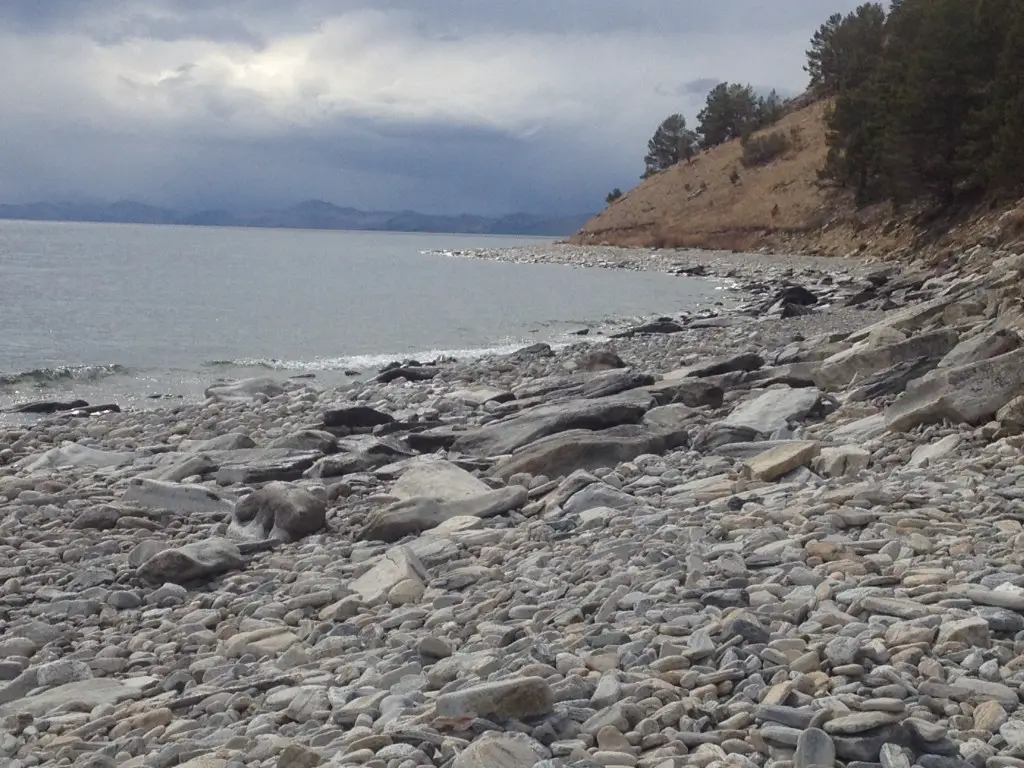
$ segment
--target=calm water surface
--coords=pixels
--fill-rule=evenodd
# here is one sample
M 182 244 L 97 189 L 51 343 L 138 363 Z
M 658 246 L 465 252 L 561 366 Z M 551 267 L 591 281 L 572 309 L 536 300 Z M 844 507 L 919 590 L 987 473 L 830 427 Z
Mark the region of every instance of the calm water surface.
M 475 354 L 540 341 L 560 341 L 570 331 L 620 318 L 697 308 L 718 298 L 711 282 L 646 273 L 457 259 L 429 252 L 434 250 L 507 247 L 546 242 L 542 239 L 417 234 L 2 221 L 0 225 L 0 406 L 29 399 L 75 395 L 90 400 L 139 400 L 155 394 L 194 397 L 216 379 L 277 372 L 280 377 L 314 371 L 327 385 L 345 380 L 345 369 L 374 367 L 396 358 Z

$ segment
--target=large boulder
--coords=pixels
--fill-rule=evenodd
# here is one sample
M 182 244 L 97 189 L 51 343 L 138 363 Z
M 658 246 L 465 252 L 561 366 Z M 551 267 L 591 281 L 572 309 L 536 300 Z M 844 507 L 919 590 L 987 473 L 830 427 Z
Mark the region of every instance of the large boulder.
M 1007 329 L 998 329 L 993 331 L 980 333 L 962 341 L 947 354 L 938 364 L 939 368 L 956 367 L 978 362 L 1005 354 L 1021 347 L 1021 338 L 1015 331 Z
M 138 568 L 137 572 L 140 578 L 147 582 L 159 585 L 164 583 L 189 584 L 196 582 L 206 582 L 228 571 L 244 568 L 247 562 L 234 542 L 224 539 L 215 537 L 178 547 L 171 547 L 157 552 L 144 561 Z
M 766 391 L 754 398 L 743 402 L 730 413 L 722 423 L 725 427 L 751 430 L 767 437 L 792 422 L 805 419 L 821 410 L 823 403 L 823 395 L 818 389 L 812 388 L 793 389 L 787 388 L 779 388 Z
M 390 415 L 364 405 L 353 405 L 329 410 L 324 413 L 323 424 L 325 428 L 330 429 L 345 428 L 351 430 L 366 430 L 381 425 L 390 424 L 396 420 Z
M 958 344 L 959 336 L 954 330 L 944 329 L 887 344 L 875 345 L 865 342 L 854 346 L 823 361 L 814 374 L 815 383 L 823 390 L 833 391 L 845 388 L 855 381 L 859 381 L 904 362 L 920 358 L 940 358 L 948 353 Z
M 29 695 L 0 706 L 0 716 L 22 713 L 41 718 L 64 708 L 72 701 L 87 711 L 99 706 L 113 706 L 127 699 L 139 698 L 141 694 L 139 690 L 114 679 L 108 678 L 97 678 L 72 682 Z
M 652 395 L 640 392 L 629 392 L 609 397 L 594 399 L 580 399 L 536 407 L 515 416 L 469 431 L 455 441 L 453 449 L 462 453 L 479 456 L 492 456 L 508 454 L 545 436 L 576 429 L 599 430 L 624 424 L 636 424 L 654 404 Z
M 219 402 L 234 403 L 241 403 L 273 398 L 282 395 L 286 391 L 280 382 L 268 377 L 254 377 L 223 384 L 214 385 L 206 389 L 205 396 Z
M 516 473 L 543 474 L 553 478 L 569 475 L 579 469 L 593 470 L 604 467 L 613 467 L 621 462 L 630 461 L 643 454 L 660 454 L 688 444 L 688 435 L 682 431 L 654 431 L 638 425 L 624 425 L 600 431 L 574 430 L 546 437 L 524 446 L 497 464 L 492 471 L 493 476 L 506 480 Z
M 359 536 L 360 539 L 390 542 L 399 540 L 405 536 L 426 531 L 456 517 L 469 517 L 486 518 L 505 513 L 523 506 L 528 498 L 527 490 L 519 486 L 510 486 L 466 498 L 446 500 L 420 497 L 403 500 L 373 514 Z
M 325 501 L 303 488 L 281 482 L 272 482 L 255 491 L 238 502 L 235 507 L 233 519 L 229 527 L 229 533 L 243 538 L 294 541 L 317 532 L 323 528 L 326 522 L 327 505 Z
M 401 500 L 406 500 L 419 497 L 443 500 L 452 500 L 472 498 L 487 493 L 492 489 L 469 472 L 447 461 L 440 460 L 419 462 L 404 472 L 392 488 L 389 494 Z
M 920 425 L 946 420 L 978 424 L 989 419 L 1024 390 L 1024 349 L 1017 349 L 1009 353 L 968 365 L 938 369 L 927 376 L 910 383 L 905 393 L 885 411 L 885 423 L 891 431 L 906 431 Z

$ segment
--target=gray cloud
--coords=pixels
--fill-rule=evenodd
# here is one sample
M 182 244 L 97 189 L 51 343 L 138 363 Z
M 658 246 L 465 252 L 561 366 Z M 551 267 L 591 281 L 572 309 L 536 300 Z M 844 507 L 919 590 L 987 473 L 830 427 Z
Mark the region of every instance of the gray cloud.
M 312 196 L 361 207 L 497 213 L 517 210 L 577 212 L 599 206 L 607 189 L 635 184 L 649 134 L 665 115 L 679 110 L 693 120 L 708 89 L 721 80 L 738 80 L 793 95 L 804 86 L 803 53 L 810 34 L 830 11 L 852 9 L 850 0 L 823 9 L 816 0 L 792 0 L 779 4 L 740 0 L 724 4 L 654 0 L 631 4 L 601 0 L 494 2 L 487 0 L 293 0 L 48 0 L 7 0 L 0 4 L 0 68 L 13 75 L 0 80 L 0 97 L 5 105 L 5 140 L 0 145 L 0 201 L 78 197 L 127 198 L 188 208 L 289 204 Z

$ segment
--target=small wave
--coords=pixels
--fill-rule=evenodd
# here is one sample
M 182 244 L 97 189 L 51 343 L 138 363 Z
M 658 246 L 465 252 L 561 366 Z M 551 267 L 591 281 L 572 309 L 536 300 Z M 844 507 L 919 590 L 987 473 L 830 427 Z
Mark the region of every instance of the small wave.
M 277 371 L 318 371 L 375 370 L 394 362 L 414 359 L 422 363 L 442 359 L 469 360 L 495 355 L 510 354 L 533 342 L 531 341 L 521 341 L 488 347 L 460 349 L 436 349 L 410 353 L 353 355 L 340 357 L 320 357 L 309 360 L 286 360 L 271 358 L 244 358 L 232 360 L 209 361 L 203 364 L 206 368 L 258 368 Z M 566 342 L 552 342 L 552 347 L 564 346 Z
M 42 386 L 61 383 L 67 381 L 90 382 L 117 375 L 122 375 L 128 373 L 128 369 L 123 366 L 115 364 L 108 365 L 86 365 L 46 367 L 10 374 L 0 374 L 0 386 L 9 387 L 21 384 L 27 384 Z

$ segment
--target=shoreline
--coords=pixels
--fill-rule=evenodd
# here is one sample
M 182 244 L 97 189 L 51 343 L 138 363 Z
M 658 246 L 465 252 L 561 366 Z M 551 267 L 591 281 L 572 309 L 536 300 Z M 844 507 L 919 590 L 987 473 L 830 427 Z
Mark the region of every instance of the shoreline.
M 1007 257 L 986 272 L 921 273 L 841 263 L 825 273 L 803 263 L 738 266 L 716 256 L 713 269 L 745 286 L 737 305 L 705 318 L 674 317 L 616 339 L 555 349 L 539 343 L 506 355 L 393 369 L 340 390 L 317 391 L 317 381 L 257 379 L 213 389 L 205 402 L 0 428 L 0 717 L 5 724 L 0 753 L 14 768 L 107 761 L 128 768 L 177 763 L 193 768 L 300 766 L 485 768 L 512 754 L 514 768 L 711 765 L 759 768 L 906 761 L 939 768 L 951 755 L 980 754 L 988 768 L 1015 766 L 1017 748 L 999 729 L 1020 716 L 1019 633 L 1024 632 L 1024 478 L 1018 466 L 1024 427 L 1024 342 L 1012 329 L 1011 296 L 1024 276 L 1024 257 Z M 631 266 L 679 268 L 687 253 L 647 259 L 638 251 Z
M 715 282 L 720 301 L 713 307 L 708 300 L 697 301 L 694 311 L 651 311 L 643 315 L 619 316 L 548 337 L 541 333 L 532 341 L 525 339 L 512 343 L 507 338 L 475 349 L 431 350 L 398 354 L 359 354 L 328 360 L 295 361 L 283 360 L 235 360 L 198 363 L 196 368 L 169 370 L 129 367 L 117 363 L 62 365 L 0 376 L 0 398 L 0 423 L 13 423 L 11 409 L 34 402 L 85 399 L 91 402 L 111 402 L 131 409 L 152 408 L 170 400 L 173 404 L 201 402 L 203 390 L 216 383 L 244 377 L 314 378 L 326 387 L 338 387 L 372 378 L 382 367 L 401 360 L 453 357 L 460 361 L 495 356 L 538 341 L 560 348 L 580 342 L 601 343 L 627 328 L 664 315 L 683 318 L 704 312 L 727 311 L 754 296 L 743 283 L 763 277 L 773 281 L 788 277 L 812 279 L 826 267 L 841 266 L 844 273 L 862 268 L 856 262 L 832 259 L 798 259 L 796 264 L 773 264 L 774 258 L 758 254 L 729 254 L 721 252 L 687 251 L 683 252 L 572 246 L 557 243 L 534 246 L 466 251 L 427 251 L 433 255 L 521 263 L 544 263 L 577 267 L 659 272 Z M 693 269 L 693 274 L 682 273 L 680 269 Z M 376 359 L 372 365 L 366 365 L 366 359 Z M 610 250 L 616 258 L 607 258 Z

